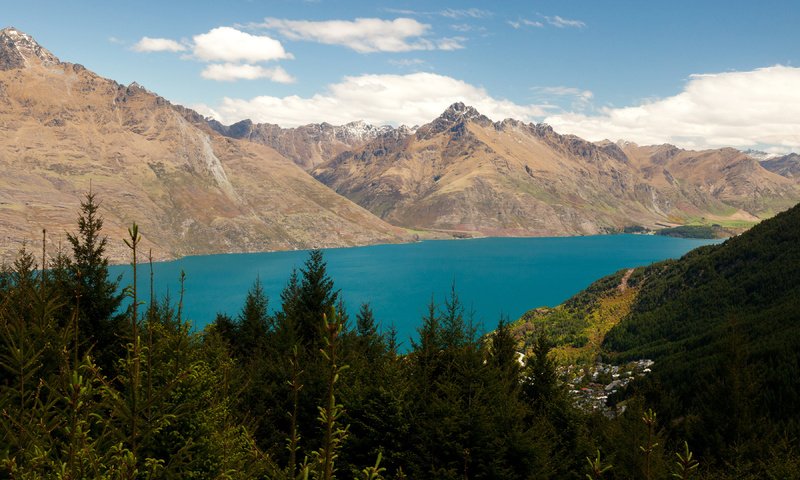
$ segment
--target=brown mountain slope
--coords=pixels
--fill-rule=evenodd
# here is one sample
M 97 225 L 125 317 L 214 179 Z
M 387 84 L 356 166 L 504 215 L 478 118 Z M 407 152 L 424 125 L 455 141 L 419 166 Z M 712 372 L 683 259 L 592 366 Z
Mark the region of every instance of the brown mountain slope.
M 134 84 L 127 87 L 100 77 L 78 65 L 62 63 L 25 34 L 9 28 L 0 32 L 0 253 L 7 254 L 18 249 L 22 240 L 37 241 L 43 227 L 49 229 L 51 242 L 57 242 L 65 230 L 73 231 L 81 195 L 91 186 L 101 199 L 113 259 L 126 258 L 121 239 L 132 221 L 139 223 L 147 245 L 158 258 L 195 254 L 351 245 L 404 240 L 405 234 L 333 192 L 270 147 L 223 137 L 206 127 L 200 128 L 187 119 L 190 112 L 174 105 Z
M 440 117 L 411 134 L 380 136 L 360 149 L 344 153 L 311 171 L 325 184 L 393 224 L 409 227 L 472 232 L 491 235 L 576 235 L 615 231 L 631 224 L 656 228 L 660 225 L 682 223 L 702 218 L 708 221 L 753 221 L 791 206 L 800 199 L 797 182 L 767 171 L 751 158 L 732 149 L 690 152 L 667 146 L 642 148 L 629 143 L 621 146 L 608 142 L 592 143 L 570 135 L 559 135 L 546 125 L 525 124 L 511 119 L 494 123 L 470 107 L 455 103 Z

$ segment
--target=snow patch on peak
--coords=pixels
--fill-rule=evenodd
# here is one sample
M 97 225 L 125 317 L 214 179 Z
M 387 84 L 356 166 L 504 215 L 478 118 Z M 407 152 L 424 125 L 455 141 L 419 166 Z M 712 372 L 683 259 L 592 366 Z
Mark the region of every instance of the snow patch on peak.
M 742 150 L 742 154 L 743 153 L 756 160 L 760 162 L 773 159 L 782 156 L 778 154 L 766 152 L 753 149 L 745 149 L 747 150 Z
M 623 148 L 630 147 L 635 148 L 639 146 L 639 145 L 633 142 L 620 139 L 615 142 L 618 147 Z
M 40 64 L 44 66 L 50 66 L 57 65 L 61 63 L 57 57 L 37 43 L 33 37 L 13 27 L 6 27 L 0 31 L 0 69 L 6 70 L 14 68 L 24 68 L 32 66 L 32 64 Z
M 392 130 L 392 126 L 375 126 L 367 123 L 361 120 L 345 124 L 340 126 L 332 127 L 333 133 L 335 138 L 346 143 L 351 144 L 355 142 L 364 142 L 372 140 Z

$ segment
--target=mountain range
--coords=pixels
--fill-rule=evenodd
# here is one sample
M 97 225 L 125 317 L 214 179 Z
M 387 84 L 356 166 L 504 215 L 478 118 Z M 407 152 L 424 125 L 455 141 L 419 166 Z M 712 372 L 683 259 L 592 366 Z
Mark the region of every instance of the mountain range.
M 670 145 L 640 146 L 627 142 L 589 142 L 572 135 L 561 135 L 548 126 L 508 119 L 495 123 L 469 106 L 457 102 L 428 124 L 412 127 L 371 126 L 360 121 L 337 127 L 326 123 L 290 128 L 244 121 L 228 126 L 168 101 L 134 83 L 126 86 L 99 76 L 77 64 L 62 62 L 25 33 L 8 27 L 0 32 L 0 164 L 5 175 L 0 180 L 0 255 L 17 250 L 22 241 L 34 242 L 46 227 L 54 244 L 74 222 L 82 194 L 91 188 L 101 197 L 108 236 L 121 239 L 131 222 L 137 222 L 156 259 L 198 254 L 341 246 L 410 241 L 421 237 L 504 235 L 525 236 L 598 234 L 624 231 L 628 226 L 653 229 L 684 224 L 715 224 L 742 229 L 792 206 L 800 200 L 797 154 L 764 160 L 731 148 L 691 152 Z M 111 242 L 111 258 L 126 258 L 122 242 Z
M 0 183 L 0 249 L 5 253 L 17 251 L 22 241 L 37 242 L 42 229 L 47 228 L 54 244 L 74 225 L 82 195 L 91 188 L 101 200 L 106 234 L 113 239 L 121 239 L 132 222 L 139 222 L 146 246 L 158 259 L 194 254 L 295 249 L 406 241 L 412 238 L 403 231 L 384 222 L 357 205 L 331 191 L 274 149 L 252 142 L 235 140 L 218 134 L 203 123 L 191 123 L 194 113 L 171 103 L 136 84 L 126 86 L 101 77 L 77 64 L 62 62 L 27 35 L 10 27 L 0 32 L 0 163 L 3 173 Z M 121 240 L 109 242 L 111 259 L 127 258 Z
M 369 135 L 349 135 L 348 141 L 324 142 L 316 139 L 342 134 L 325 124 L 302 127 L 303 131 L 327 132 L 315 138 L 315 163 L 299 163 L 320 181 L 390 223 L 417 230 L 435 230 L 464 235 L 579 235 L 617 232 L 634 225 L 652 229 L 689 223 L 749 225 L 794 205 L 798 199 L 798 184 L 789 167 L 769 169 L 777 158 L 764 165 L 751 156 L 732 148 L 702 151 L 686 151 L 670 145 L 639 146 L 629 142 L 589 142 L 572 135 L 561 135 L 545 124 L 528 124 L 511 119 L 495 123 L 469 106 L 457 102 L 431 123 L 412 129 L 359 129 Z M 271 136 L 247 136 L 280 150 L 287 142 L 291 143 L 301 129 L 286 129 L 283 134 L 273 132 Z M 250 124 L 248 131 L 259 132 L 264 127 Z M 787 159 L 786 164 L 797 165 L 797 159 Z

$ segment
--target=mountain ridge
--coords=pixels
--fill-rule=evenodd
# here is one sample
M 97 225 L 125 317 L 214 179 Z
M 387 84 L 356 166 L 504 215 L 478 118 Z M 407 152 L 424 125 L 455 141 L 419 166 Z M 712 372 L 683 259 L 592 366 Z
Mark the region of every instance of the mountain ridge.
M 463 102 L 454 103 L 428 124 L 412 127 L 375 127 L 359 121 L 337 127 L 323 122 L 289 129 L 244 120 L 228 127 L 156 95 L 135 82 L 126 86 L 99 76 L 79 65 L 60 61 L 28 35 L 10 27 L 0 31 L 0 93 L 3 167 L 14 175 L 4 180 L 6 189 L 0 200 L 0 223 L 8 231 L 1 249 L 8 252 L 42 226 L 59 230 L 71 224 L 62 208 L 71 204 L 76 212 L 80 191 L 86 191 L 90 177 L 101 191 L 108 184 L 114 210 L 109 222 L 112 237 L 124 236 L 127 223 L 138 220 L 164 258 L 189 254 L 355 245 L 414 240 L 408 229 L 430 236 L 550 236 L 616 233 L 630 226 L 651 229 L 694 223 L 720 223 L 728 229 L 742 229 L 791 206 L 800 199 L 798 178 L 765 169 L 766 164 L 731 148 L 694 152 L 667 145 L 642 147 L 630 142 L 592 142 L 556 132 L 551 126 L 506 119 L 496 123 Z M 121 247 L 112 254 L 120 259 L 125 253 Z M 142 211 L 153 216 L 142 220 Z
M 455 104 L 433 121 L 417 128 L 414 133 L 395 139 L 376 138 L 359 149 L 347 151 L 312 170 L 314 177 L 391 223 L 409 228 L 470 232 L 477 235 L 565 235 L 609 233 L 633 224 L 652 228 L 677 225 L 705 218 L 710 222 L 757 222 L 795 204 L 800 197 L 796 181 L 771 173 L 748 156 L 731 148 L 693 152 L 670 145 L 640 147 L 630 142 L 590 142 L 573 135 L 562 135 L 546 124 L 524 123 L 510 118 L 496 123 L 464 104 Z
M 800 187 L 796 178 L 769 169 L 750 153 L 728 148 L 694 151 L 668 144 L 643 146 L 625 140 L 590 142 L 571 134 L 559 134 L 546 123 L 526 123 L 512 118 L 494 122 L 473 107 L 457 101 L 429 123 L 415 127 L 373 127 L 371 134 L 354 141 L 327 141 L 320 135 L 312 136 L 307 132 L 338 128 L 327 124 L 311 124 L 286 130 L 276 125 L 246 123 L 248 131 L 269 130 L 269 135 L 233 135 L 277 148 L 331 188 L 393 224 L 411 229 L 438 231 L 459 236 L 509 235 L 514 236 L 571 235 L 614 233 L 632 227 L 652 230 L 683 225 L 721 225 L 724 232 L 737 232 L 800 201 Z M 457 165 L 470 169 L 449 185 L 446 170 Z M 210 119 L 212 126 L 225 135 L 225 127 Z M 483 160 L 466 167 L 474 156 L 483 156 Z M 486 170 L 489 163 L 495 165 L 495 171 Z
M 128 256 L 121 241 L 130 223 L 136 220 L 145 239 L 144 248 L 152 247 L 155 259 L 167 259 L 186 255 L 390 243 L 412 239 L 406 232 L 383 222 L 359 206 L 333 193 L 271 147 L 225 137 L 190 119 L 203 118 L 197 113 L 173 104 L 135 83 L 126 86 L 99 76 L 77 64 L 62 62 L 16 29 L 4 29 L 0 57 L 12 59 L 0 73 L 0 132 L 0 165 L 6 174 L 0 181 L 0 228 L 4 233 L 0 248 L 5 255 L 15 252 L 24 240 L 34 245 L 43 228 L 48 229 L 51 253 L 63 239 L 61 232 L 72 229 L 82 193 L 92 187 L 102 201 L 111 258 L 120 262 Z

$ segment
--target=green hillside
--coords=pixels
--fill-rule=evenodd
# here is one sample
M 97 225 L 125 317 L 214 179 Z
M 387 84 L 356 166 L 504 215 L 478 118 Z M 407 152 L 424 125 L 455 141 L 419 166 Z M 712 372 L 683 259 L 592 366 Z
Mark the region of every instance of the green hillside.
M 698 248 L 679 259 L 619 272 L 600 279 L 561 305 L 531 309 L 512 325 L 520 349 L 530 351 L 541 334 L 555 345 L 550 355 L 569 372 L 602 372 L 605 364 L 628 365 L 637 360 L 655 360 L 651 373 L 608 397 L 611 406 L 627 404 L 655 408 L 667 440 L 675 444 L 686 440 L 710 463 L 723 470 L 733 478 L 762 478 L 769 464 L 781 471 L 792 472 L 791 453 L 800 449 L 800 414 L 795 406 L 800 405 L 800 206 L 795 207 L 722 244 Z M 578 383 L 571 376 L 568 380 L 576 390 L 588 382 Z M 612 380 L 608 377 L 595 395 L 603 395 L 603 386 Z M 779 473 L 776 478 L 792 478 Z
M 655 264 L 644 271 L 644 281 L 628 315 L 606 335 L 602 350 L 607 358 L 619 362 L 637 358 L 649 358 L 657 361 L 652 373 L 637 389 L 672 420 L 676 428 L 698 444 L 722 453 L 756 438 L 797 437 L 800 415 L 796 407 L 800 402 L 800 354 L 800 205 L 785 212 L 720 245 L 705 247 L 692 251 L 680 260 Z
M 561 365 L 593 363 L 601 351 L 601 345 L 607 332 L 629 313 L 639 290 L 638 285 L 642 278 L 643 268 L 621 270 L 597 281 L 562 304 L 555 307 L 541 307 L 530 310 L 512 325 L 520 350 L 529 353 L 536 342 L 536 338 L 543 333 L 553 345 L 552 356 Z

